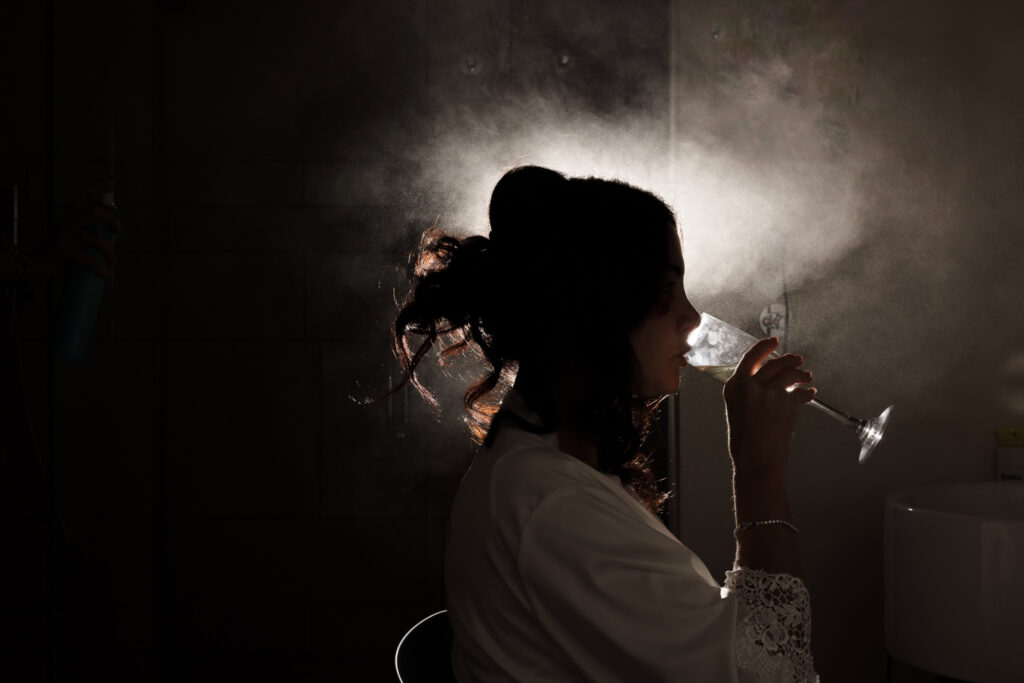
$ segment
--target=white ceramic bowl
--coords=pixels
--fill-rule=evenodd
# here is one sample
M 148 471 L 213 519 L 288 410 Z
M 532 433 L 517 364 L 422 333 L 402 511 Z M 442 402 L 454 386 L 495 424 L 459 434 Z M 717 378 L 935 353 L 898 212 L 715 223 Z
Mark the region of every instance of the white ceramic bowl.
M 885 581 L 886 643 L 889 653 L 898 660 L 940 675 L 981 683 L 1024 682 L 1024 482 L 989 482 L 913 488 L 888 495 L 885 505 Z

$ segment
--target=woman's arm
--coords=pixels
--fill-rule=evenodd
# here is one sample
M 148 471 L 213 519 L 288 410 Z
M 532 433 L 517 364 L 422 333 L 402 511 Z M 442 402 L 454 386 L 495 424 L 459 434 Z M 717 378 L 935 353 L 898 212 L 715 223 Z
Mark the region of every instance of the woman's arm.
M 786 484 L 789 447 L 799 406 L 814 397 L 815 389 L 797 387 L 811 382 L 811 374 L 798 368 L 804 359 L 790 355 L 764 362 L 778 344 L 777 338 L 760 340 L 745 355 L 724 390 L 729 426 L 729 448 L 734 467 L 733 486 L 736 523 L 792 520 Z M 817 681 L 810 649 L 811 627 L 810 598 L 802 579 L 803 575 L 796 530 L 785 524 L 771 523 L 736 530 L 737 547 L 734 571 L 726 574 L 726 586 L 738 599 L 741 605 L 736 626 L 736 656 L 740 669 L 771 680 Z
M 786 483 L 789 448 L 799 406 L 814 397 L 815 389 L 795 388 L 790 392 L 788 387 L 811 382 L 811 374 L 798 368 L 804 359 L 790 354 L 764 362 L 779 343 L 776 337 L 759 341 L 746 353 L 724 389 L 729 431 L 729 449 L 734 468 L 733 483 L 736 523 L 791 519 Z M 782 523 L 752 527 L 737 532 L 736 565 L 750 568 L 802 577 L 802 570 L 795 531 Z

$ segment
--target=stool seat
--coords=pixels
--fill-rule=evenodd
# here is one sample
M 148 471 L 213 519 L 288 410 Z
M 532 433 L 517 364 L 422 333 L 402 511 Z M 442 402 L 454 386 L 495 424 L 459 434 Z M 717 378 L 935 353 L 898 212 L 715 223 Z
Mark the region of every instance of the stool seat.
M 418 683 L 423 682 L 446 683 L 456 683 L 451 667 L 451 653 L 453 641 L 453 634 L 446 610 L 441 610 L 423 619 L 412 627 L 403 637 L 396 648 L 395 659 L 396 672 L 400 683 Z

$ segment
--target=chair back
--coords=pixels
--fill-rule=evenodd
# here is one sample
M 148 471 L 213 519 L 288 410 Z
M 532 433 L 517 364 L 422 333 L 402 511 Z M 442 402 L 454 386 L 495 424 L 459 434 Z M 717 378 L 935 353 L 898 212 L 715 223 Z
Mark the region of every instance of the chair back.
M 400 683 L 456 683 L 451 667 L 451 653 L 453 641 L 453 635 L 446 609 L 427 616 L 412 627 L 401 639 L 396 649 L 395 658 L 395 668 Z

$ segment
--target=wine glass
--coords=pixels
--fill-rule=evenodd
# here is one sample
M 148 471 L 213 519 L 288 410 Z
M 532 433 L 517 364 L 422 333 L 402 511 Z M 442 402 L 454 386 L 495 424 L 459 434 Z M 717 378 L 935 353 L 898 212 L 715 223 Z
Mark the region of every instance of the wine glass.
M 730 379 L 743 355 L 758 339 L 727 323 L 722 321 L 707 313 L 702 313 L 700 325 L 689 335 L 687 342 L 692 348 L 686 355 L 688 364 L 723 383 Z M 893 406 L 887 407 L 878 417 L 867 419 L 853 417 L 815 398 L 809 403 L 857 432 L 861 447 L 858 463 L 863 464 L 883 437 Z M 779 354 L 772 352 L 770 358 L 778 358 Z

